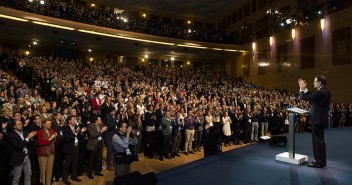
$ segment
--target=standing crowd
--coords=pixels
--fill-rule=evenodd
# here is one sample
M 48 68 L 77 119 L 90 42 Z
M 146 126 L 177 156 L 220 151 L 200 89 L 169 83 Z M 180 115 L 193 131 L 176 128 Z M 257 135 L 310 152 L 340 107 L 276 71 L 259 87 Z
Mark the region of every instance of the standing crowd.
M 309 110 L 309 103 L 302 100 L 294 94 L 276 89 L 267 89 L 245 82 L 240 78 L 231 78 L 222 73 L 216 73 L 210 69 L 194 69 L 188 70 L 150 66 L 146 67 L 134 66 L 129 67 L 107 62 L 88 62 L 80 60 L 68 60 L 56 58 L 24 57 L 9 54 L 2 56 L 0 76 L 2 80 L 0 87 L 1 124 L 0 139 L 1 165 L 12 169 L 13 184 L 18 184 L 23 169 L 25 184 L 31 184 L 31 177 L 39 177 L 40 183 L 48 185 L 60 178 L 66 184 L 71 184 L 70 180 L 80 182 L 79 176 L 85 172 L 90 179 L 102 175 L 103 164 L 117 176 L 124 175 L 130 171 L 130 163 L 138 160 L 138 154 L 143 152 L 145 156 L 161 160 L 174 158 L 178 156 L 193 154 L 202 150 L 205 136 L 213 131 L 221 133 L 221 145 L 227 146 L 233 144 L 237 145 L 257 142 L 261 135 L 287 133 L 288 113 L 284 108 L 294 106 Z M 329 127 L 351 125 L 352 107 L 341 104 L 331 104 L 329 115 Z M 306 124 L 309 117 L 305 114 L 297 119 L 297 132 L 304 132 L 307 128 Z M 105 146 L 107 154 L 103 162 L 103 150 Z

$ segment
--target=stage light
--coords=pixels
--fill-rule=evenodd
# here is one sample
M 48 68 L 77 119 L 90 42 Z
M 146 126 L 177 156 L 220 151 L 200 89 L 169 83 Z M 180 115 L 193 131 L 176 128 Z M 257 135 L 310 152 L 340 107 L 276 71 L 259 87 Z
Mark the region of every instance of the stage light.
M 39 42 L 33 41 L 33 45 L 37 45 L 38 43 Z
M 146 54 L 145 53 L 144 58 L 148 58 L 150 57 Z
M 88 49 L 88 52 L 92 52 L 92 50 L 90 49 Z
M 290 17 L 289 19 L 286 19 L 286 24 L 291 24 L 292 21 Z
M 45 1 L 44 3 L 44 0 L 41 0 L 40 3 L 42 5 L 44 5 Z
M 316 9 L 318 14 L 318 15 L 322 15 L 324 10 L 324 4 L 320 4 L 322 5 L 318 5 Z
M 170 60 L 173 61 L 176 59 L 173 57 L 171 57 Z
M 328 4 L 329 10 L 333 11 L 334 10 L 336 9 L 336 0 L 328 0 Z
M 188 33 L 191 33 L 193 31 L 190 29 L 188 29 Z

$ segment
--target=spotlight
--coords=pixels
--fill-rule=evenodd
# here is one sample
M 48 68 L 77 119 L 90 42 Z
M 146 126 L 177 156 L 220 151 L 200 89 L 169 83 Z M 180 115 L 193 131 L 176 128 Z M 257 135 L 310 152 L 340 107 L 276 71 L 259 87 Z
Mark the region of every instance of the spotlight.
M 284 21 L 283 23 L 282 21 L 280 24 L 281 27 L 284 27 L 285 25 Z
M 191 33 L 193 31 L 190 29 L 188 29 L 188 33 Z
M 92 50 L 90 49 L 88 49 L 88 52 L 92 52 Z
M 286 24 L 291 24 L 292 21 L 290 17 L 289 19 L 286 19 Z
M 65 44 L 64 40 L 59 40 L 58 43 L 58 45 L 65 45 Z
M 309 11 L 304 11 L 303 14 L 304 19 L 308 20 L 309 18 Z
M 73 40 L 70 44 L 70 46 L 77 46 L 77 42 L 76 44 Z
M 328 0 L 328 6 L 329 10 L 333 11 L 334 10 L 336 9 L 336 0 Z
M 37 45 L 38 43 L 39 42 L 33 41 L 33 45 Z
M 32 1 L 34 0 L 29 0 L 30 3 L 34 2 Z
M 42 5 L 44 5 L 45 1 L 44 3 L 44 0 L 41 0 L 40 3 Z
M 176 59 L 173 57 L 170 58 L 172 62 L 173 61 Z
M 316 8 L 318 15 L 322 15 L 323 13 L 324 8 L 324 4 L 320 4 L 322 5 L 318 5 Z
M 150 57 L 146 54 L 145 53 L 144 58 L 148 58 Z

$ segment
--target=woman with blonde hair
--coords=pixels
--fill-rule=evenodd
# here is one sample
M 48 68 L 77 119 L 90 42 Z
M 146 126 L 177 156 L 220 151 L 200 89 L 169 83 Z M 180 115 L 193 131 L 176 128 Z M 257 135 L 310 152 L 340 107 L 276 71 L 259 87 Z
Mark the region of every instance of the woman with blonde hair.
M 37 155 L 39 164 L 40 174 L 40 182 L 44 185 L 51 185 L 52 179 L 52 172 L 55 153 L 55 139 L 57 135 L 57 134 L 51 127 L 51 120 L 46 118 L 43 122 L 43 126 L 37 133 L 37 143 L 38 141 Z

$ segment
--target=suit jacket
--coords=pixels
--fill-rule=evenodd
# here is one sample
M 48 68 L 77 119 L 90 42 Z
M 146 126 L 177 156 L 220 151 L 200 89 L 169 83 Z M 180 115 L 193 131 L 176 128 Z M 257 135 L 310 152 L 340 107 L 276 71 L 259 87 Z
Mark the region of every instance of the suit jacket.
M 318 90 L 313 93 L 307 92 L 308 93 L 304 93 L 302 90 L 299 94 L 302 99 L 310 102 L 311 104 L 311 109 L 309 115 L 309 123 L 323 126 L 327 126 L 328 124 L 328 113 L 330 104 L 331 94 L 328 88 L 324 86 Z
M 11 147 L 11 151 L 10 164 L 11 165 L 14 167 L 21 165 L 24 161 L 25 156 L 25 152 L 23 151 L 24 147 L 29 143 L 25 140 L 23 140 L 17 132 L 13 131 L 8 136 L 8 143 L 9 143 Z M 24 139 L 27 137 L 30 132 L 28 131 L 23 131 L 23 135 Z
M 106 117 L 107 114 L 108 116 L 110 108 L 114 107 L 113 106 L 111 103 L 109 106 L 107 102 L 104 102 L 102 105 L 100 111 L 101 109 L 101 114 L 103 118 Z
M 113 141 L 112 140 L 113 135 L 117 133 L 117 127 L 116 129 L 117 123 L 115 117 L 113 117 L 109 114 L 107 114 L 106 119 L 106 123 L 108 127 L 107 131 L 105 133 L 105 138 L 104 136 L 105 140 Z
M 79 140 L 81 136 L 82 135 L 78 133 L 77 136 L 75 134 L 71 129 L 72 128 L 68 125 L 66 125 L 62 127 L 62 130 L 64 138 L 63 149 L 63 153 L 68 154 L 69 154 L 73 153 L 75 146 L 75 137 Z M 76 128 L 78 126 L 75 126 L 75 130 Z
M 88 139 L 86 147 L 89 150 L 95 150 L 96 147 L 98 142 L 98 137 L 101 136 L 101 131 L 98 131 L 98 130 L 95 124 L 93 123 L 89 125 L 87 130 L 88 132 Z M 100 128 L 101 130 L 101 127 Z

